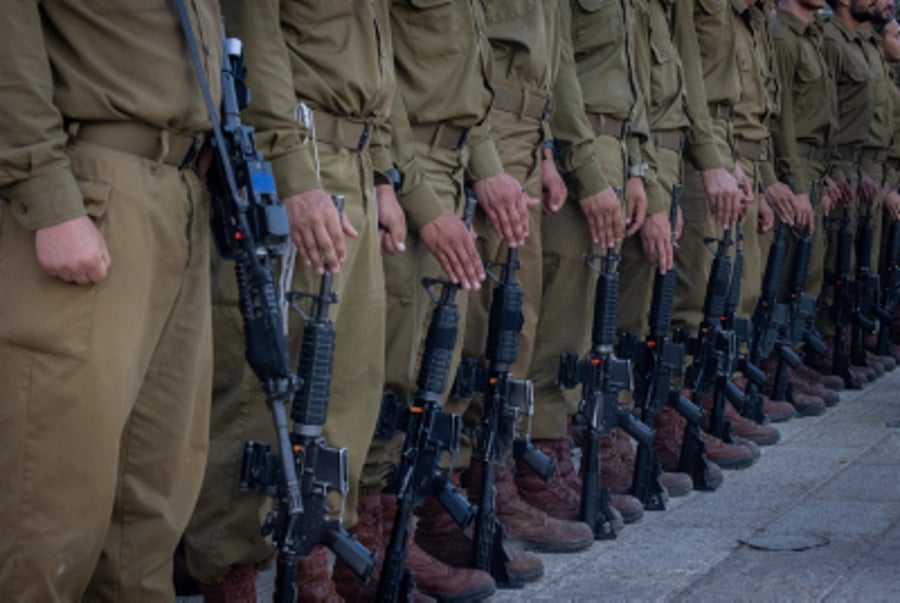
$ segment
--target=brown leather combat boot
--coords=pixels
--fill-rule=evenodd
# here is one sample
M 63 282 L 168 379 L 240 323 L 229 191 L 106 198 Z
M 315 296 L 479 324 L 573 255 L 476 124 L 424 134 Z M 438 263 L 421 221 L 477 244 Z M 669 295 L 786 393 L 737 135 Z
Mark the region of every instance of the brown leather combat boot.
M 580 487 L 576 489 L 567 479 L 567 473 L 575 470 L 571 462 L 571 450 L 567 438 L 558 440 L 533 440 L 534 446 L 557 463 L 557 470 L 547 483 L 527 467 L 524 463 L 516 462 L 517 468 L 514 479 L 521 498 L 531 506 L 542 511 L 551 517 L 566 521 L 577 521 L 580 513 Z M 564 453 L 561 449 L 568 450 L 568 465 L 565 472 L 559 465 L 559 459 Z
M 202 585 L 203 601 L 207 603 L 257 603 L 255 581 L 258 573 L 256 567 L 249 565 L 243 566 L 233 566 L 223 580 L 214 585 Z
M 314 547 L 310 556 L 299 560 L 296 575 L 298 590 L 297 603 L 341 603 L 345 600 L 339 595 L 331 578 L 331 570 L 327 549 L 322 545 Z
M 406 567 L 412 572 L 417 589 L 426 595 L 442 602 L 469 601 L 476 601 L 490 597 L 496 590 L 495 582 L 489 574 L 481 570 L 466 568 L 455 568 L 431 556 L 416 544 L 413 538 L 415 529 L 411 518 L 408 533 Z M 383 526 L 383 541 L 386 545 L 390 540 L 397 509 L 397 498 L 391 494 L 382 494 Z
M 522 542 L 527 548 L 542 552 L 576 552 L 590 547 L 594 540 L 592 529 L 586 524 L 580 522 L 559 520 L 531 506 L 520 497 L 513 478 L 511 469 L 503 463 L 496 467 L 495 491 L 498 521 L 504 525 L 510 540 Z M 463 475 L 463 485 L 467 489 L 470 501 L 477 502 L 480 494 L 483 461 L 474 460 L 471 466 Z
M 429 496 L 417 514 L 419 518 L 415 534 L 415 543 L 434 558 L 455 567 L 474 567 L 474 558 L 471 526 L 464 532 L 437 501 Z M 543 576 L 544 568 L 540 557 L 508 543 L 506 547 L 511 559 L 506 563 L 506 570 L 515 578 L 527 583 L 537 581 Z
M 788 374 L 792 392 L 797 394 L 797 392 L 821 398 L 827 407 L 832 407 L 839 403 L 840 399 L 839 394 L 835 391 L 827 388 L 818 380 L 805 378 L 800 372 L 789 369 Z
M 667 472 L 678 472 L 680 464 L 680 458 L 685 428 L 688 421 L 673 408 L 667 405 L 658 415 L 654 426 L 656 433 L 654 440 L 654 454 L 660 463 L 662 469 Z M 716 490 L 724 480 L 720 467 L 710 460 L 707 469 L 709 490 Z M 743 454 L 748 455 L 748 451 L 744 449 Z
M 820 373 L 804 363 L 799 365 L 794 371 L 805 380 L 819 383 L 826 388 L 835 391 L 840 391 L 844 389 L 844 384 L 843 379 L 836 375 Z
M 763 412 L 769 422 L 776 423 L 785 422 L 799 415 L 792 404 L 788 402 L 771 400 L 768 396 L 763 395 Z
M 740 415 L 732 404 L 727 399 L 724 403 L 725 419 L 730 423 L 734 435 L 752 442 L 760 446 L 775 445 L 780 439 L 780 432 L 773 426 L 767 424 L 761 425 Z M 704 410 L 704 419 L 702 423 L 704 429 L 708 429 L 713 403 L 713 395 L 711 394 L 705 398 L 702 406 Z

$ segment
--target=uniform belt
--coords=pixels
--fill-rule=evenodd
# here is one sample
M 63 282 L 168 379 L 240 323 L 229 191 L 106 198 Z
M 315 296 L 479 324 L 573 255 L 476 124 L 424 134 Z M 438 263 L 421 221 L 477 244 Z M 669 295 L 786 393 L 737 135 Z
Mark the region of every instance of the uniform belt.
M 887 160 L 887 149 L 872 147 L 862 148 L 860 155 L 860 159 L 863 159 L 867 161 L 878 162 L 883 162 Z
M 543 121 L 549 116 L 551 101 L 550 97 L 541 93 L 529 90 L 524 87 L 504 84 L 494 84 L 493 108 L 539 121 Z
M 728 120 L 732 119 L 734 111 L 733 110 L 733 106 L 729 103 L 722 102 L 718 103 L 709 103 L 708 108 L 710 115 L 713 119 L 723 119 Z
M 824 163 L 829 161 L 832 154 L 830 149 L 803 143 L 797 143 L 798 154 L 801 158 Z
M 834 149 L 840 156 L 841 160 L 844 161 L 855 164 L 859 161 L 862 149 L 860 148 L 847 145 L 839 145 Z
M 627 121 L 613 118 L 600 114 L 588 113 L 587 116 L 595 135 L 606 135 L 621 140 L 628 134 L 629 128 Z
M 316 140 L 342 148 L 361 152 L 368 146 L 371 136 L 371 126 L 365 122 L 355 121 L 345 118 L 332 115 L 322 111 L 314 111 Z
M 685 137 L 685 133 L 681 130 L 666 130 L 662 131 L 654 131 L 652 134 L 652 139 L 655 147 L 659 149 L 663 149 L 679 153 L 683 152 Z
M 461 149 L 465 144 L 468 138 L 469 128 L 460 127 L 445 123 L 439 123 L 435 124 L 421 124 L 411 125 L 413 139 L 417 142 L 431 147 L 435 147 L 453 151 Z
M 200 150 L 206 139 L 205 135 L 187 136 L 133 121 L 107 122 L 72 122 L 67 125 L 67 130 L 74 139 L 106 147 L 179 168 L 189 168 L 199 155 Z
M 751 141 L 740 139 L 735 139 L 734 144 L 735 150 L 738 156 L 755 162 L 766 159 L 766 155 L 767 147 L 761 141 Z

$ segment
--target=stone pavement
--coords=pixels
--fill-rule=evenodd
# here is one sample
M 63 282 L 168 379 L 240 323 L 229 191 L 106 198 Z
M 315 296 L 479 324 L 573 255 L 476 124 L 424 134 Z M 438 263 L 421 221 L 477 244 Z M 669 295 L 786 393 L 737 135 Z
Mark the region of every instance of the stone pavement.
M 587 552 L 569 555 L 542 555 L 547 570 L 542 580 L 522 590 L 498 591 L 493 602 L 682 601 L 879 601 L 900 602 L 900 368 L 858 392 L 841 392 L 841 403 L 820 417 L 796 419 L 778 425 L 783 437 L 779 445 L 764 448 L 762 458 L 749 470 L 727 472 L 724 484 L 715 493 L 696 493 L 671 501 L 666 512 L 647 512 L 641 522 L 627 527 L 615 541 L 598 542 Z M 260 601 L 271 600 L 271 572 L 265 572 L 259 585 Z M 193 603 L 201 601 L 200 597 L 180 600 Z
M 841 392 L 841 403 L 820 417 L 796 419 L 778 425 L 783 439 L 777 446 L 763 448 L 763 457 L 749 470 L 727 472 L 724 484 L 714 493 L 695 492 L 684 498 L 671 500 L 667 511 L 646 513 L 641 522 L 627 527 L 614 542 L 597 542 L 589 551 L 572 555 L 543 555 L 547 571 L 543 580 L 520 591 L 499 591 L 492 601 L 552 601 L 556 603 L 590 601 L 900 601 L 900 368 L 858 392 Z

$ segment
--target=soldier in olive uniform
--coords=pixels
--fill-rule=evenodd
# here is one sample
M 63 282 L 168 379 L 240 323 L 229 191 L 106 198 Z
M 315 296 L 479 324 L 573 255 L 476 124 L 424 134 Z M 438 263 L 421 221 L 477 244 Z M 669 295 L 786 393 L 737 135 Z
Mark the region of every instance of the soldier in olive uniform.
M 402 212 L 389 206 L 396 202 L 386 177 L 392 158 L 384 149 L 369 149 L 372 129 L 387 118 L 394 87 L 388 3 L 339 0 L 315 6 L 305 2 L 224 2 L 227 31 L 243 40 L 252 99 L 244 119 L 255 127 L 258 146 L 272 163 L 278 190 L 285 206 L 299 256 L 291 289 L 317 292 L 322 271 L 335 271 L 335 288 L 340 300 L 331 310 L 337 332 L 329 413 L 323 435 L 331 445 L 348 448 L 350 489 L 344 520 L 347 528 L 356 524 L 358 481 L 379 410 L 384 374 L 384 326 L 385 298 L 378 220 L 396 245 L 403 240 Z M 244 440 L 274 441 L 272 422 L 256 379 L 244 362 L 234 277 L 222 272 L 213 303 L 216 334 L 211 453 L 201 497 L 186 535 L 188 569 L 205 587 L 206 600 L 223 600 L 252 591 L 257 565 L 272 557 L 272 548 L 259 535 L 260 510 L 268 504 L 262 494 L 239 492 L 237 486 Z M 308 559 L 301 560 L 297 575 L 301 591 L 334 597 L 326 549 L 318 547 Z M 299 354 L 302 320 L 294 312 L 290 318 L 289 335 L 293 364 Z M 313 124 L 303 123 L 295 117 L 301 101 L 312 111 Z M 330 195 L 345 196 L 344 212 L 339 215 Z
M 4 82 L 0 92 L 6 112 L 0 131 L 0 270 L 5 285 L 0 296 L 0 460 L 5 479 L 0 501 L 0 590 L 8 601 L 174 600 L 171 559 L 198 495 L 205 458 L 211 347 L 208 200 L 196 167 L 197 152 L 211 126 L 176 13 L 169 3 L 98 2 L 9 3 L 3 13 Z M 188 10 L 207 74 L 219 73 L 221 54 L 218 2 L 201 0 Z M 209 83 L 214 99 L 219 97 L 218 77 Z
M 791 184 L 794 192 L 791 204 L 772 202 L 779 219 L 796 228 L 810 228 L 812 232 L 812 251 L 805 289 L 806 294 L 818 296 L 822 288 L 824 276 L 825 238 L 822 227 L 822 217 L 833 204 L 846 199 L 845 193 L 826 174 L 837 129 L 837 93 L 835 83 L 824 56 L 822 27 L 815 12 L 825 4 L 820 0 L 786 0 L 781 3 L 770 25 L 781 90 L 780 111 L 773 126 L 773 138 L 776 172 L 783 182 Z M 826 409 L 823 398 L 812 395 L 800 397 L 795 394 L 792 399 L 800 414 L 821 414 Z M 822 185 L 818 199 L 809 199 L 814 182 Z M 789 252 L 796 247 L 789 239 Z M 787 261 L 792 262 L 790 253 Z
M 387 130 L 377 143 L 389 146 L 400 175 L 399 200 L 411 229 L 402 251 L 391 246 L 391 238 L 384 239 L 384 261 L 387 296 L 385 388 L 408 403 L 416 392 L 416 377 L 434 304 L 420 281 L 424 278 L 442 278 L 461 285 L 455 299 L 461 315 L 456 348 L 447 376 L 448 386 L 454 375 L 461 350 L 469 290 L 479 288 L 486 275 L 473 238 L 461 219 L 465 203 L 464 172 L 468 158 L 467 139 L 473 127 L 482 127 L 493 97 L 487 83 L 491 58 L 489 42 L 483 34 L 483 17 L 479 3 L 459 2 L 426 7 L 409 0 L 394 0 L 390 6 L 397 85 Z M 400 431 L 391 439 L 374 436 L 361 477 L 359 506 L 374 516 L 375 520 L 360 525 L 356 533 L 362 543 L 376 550 L 382 558 L 395 513 L 396 496 L 381 493 L 391 464 L 399 460 L 405 435 Z M 406 566 L 413 571 L 417 589 L 437 597 L 480 599 L 492 594 L 495 585 L 489 574 L 478 570 L 449 568 L 411 541 Z M 378 585 L 379 567 L 365 588 L 345 566 L 337 566 L 336 579 L 340 592 L 349 600 L 372 598 Z M 465 567 L 473 545 L 451 519 L 437 546 L 456 555 L 453 565 Z M 518 552 L 507 568 L 520 577 L 535 578 L 542 574 L 542 563 L 534 554 Z M 506 183 L 512 197 L 506 203 L 517 203 L 523 194 L 513 178 L 501 172 L 489 178 Z M 430 519 L 440 512 L 438 502 L 428 499 L 423 512 Z M 435 529 L 428 520 L 422 522 L 426 532 Z M 458 93 L 446 94 L 448 86 Z
M 508 244 L 517 246 L 521 268 L 517 275 L 522 288 L 524 324 L 519 337 L 518 358 L 511 370 L 515 376 L 525 377 L 532 363 L 542 303 L 544 259 L 542 255 L 542 212 L 555 213 L 566 201 L 566 188 L 555 167 L 549 142 L 559 125 L 567 120 L 576 120 L 569 136 L 559 138 L 563 170 L 573 175 L 577 198 L 589 202 L 597 224 L 597 238 L 608 245 L 621 236 L 623 221 L 618 200 L 612 195 L 592 146 L 593 134 L 581 106 L 571 102 L 571 92 L 577 87 L 570 43 L 567 35 L 569 7 L 556 2 L 515 0 L 485 2 L 486 30 L 494 51 L 491 84 L 495 94 L 487 128 L 476 130 L 470 138 L 471 159 L 469 169 L 481 210 L 475 214 L 475 226 L 482 257 L 492 261 L 504 261 Z M 541 550 L 567 551 L 590 546 L 594 536 L 585 524 L 556 519 L 526 503 L 518 494 L 511 471 L 501 466 L 498 472 L 497 497 L 498 514 L 511 536 Z M 541 204 L 528 207 L 528 239 L 507 237 L 502 230 L 489 230 L 488 223 L 497 212 L 493 207 L 493 191 L 481 181 L 503 170 L 516 178 L 530 196 L 542 198 Z M 491 293 L 488 287 L 470 296 L 463 351 L 468 357 L 483 354 Z M 463 478 L 471 496 L 478 496 L 480 461 Z M 447 409 L 462 412 L 470 401 L 452 399 Z M 551 417 L 565 431 L 565 413 Z M 571 297 L 574 308 L 584 308 L 584 300 Z M 567 307 L 565 300 L 555 300 L 554 311 Z M 464 467 L 469 461 L 464 453 L 459 460 Z M 577 495 L 568 491 L 567 499 Z

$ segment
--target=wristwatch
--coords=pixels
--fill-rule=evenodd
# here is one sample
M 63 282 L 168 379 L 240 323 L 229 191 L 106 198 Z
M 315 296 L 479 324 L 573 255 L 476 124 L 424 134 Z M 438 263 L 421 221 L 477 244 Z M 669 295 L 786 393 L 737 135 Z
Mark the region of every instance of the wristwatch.
M 636 177 L 645 178 L 649 172 L 649 167 L 647 163 L 641 163 L 637 164 L 633 164 L 628 167 L 627 174 L 630 177 Z

